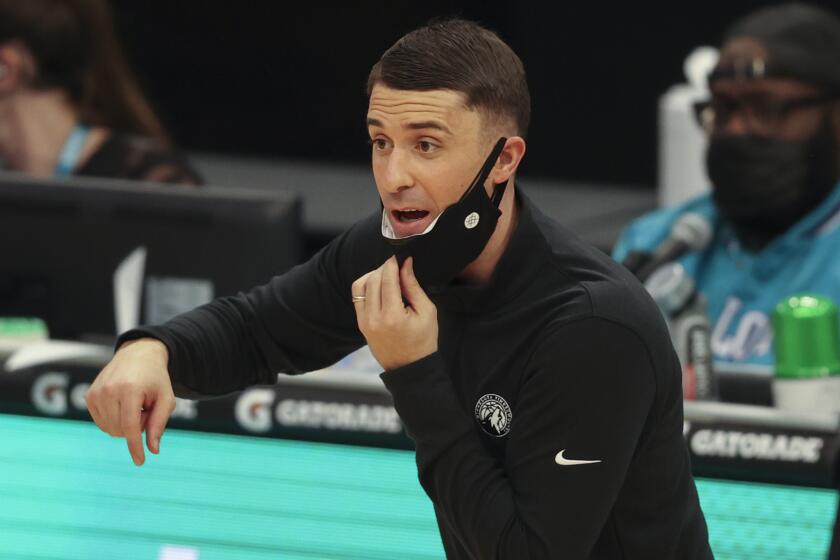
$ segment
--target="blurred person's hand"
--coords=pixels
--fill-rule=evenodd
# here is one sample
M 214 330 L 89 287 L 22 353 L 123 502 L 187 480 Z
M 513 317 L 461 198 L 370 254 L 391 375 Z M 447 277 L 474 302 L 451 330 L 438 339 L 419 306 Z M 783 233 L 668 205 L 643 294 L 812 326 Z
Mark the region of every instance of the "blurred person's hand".
M 131 457 L 136 465 L 143 465 L 145 458 L 141 433 L 146 431 L 146 445 L 152 453 L 158 454 L 161 437 L 169 417 L 174 410 L 176 402 L 168 371 L 168 350 L 162 342 L 149 338 L 128 341 L 120 347 L 112 359 L 98 375 L 85 397 L 88 409 L 93 419 L 100 429 L 114 437 L 125 437 Z

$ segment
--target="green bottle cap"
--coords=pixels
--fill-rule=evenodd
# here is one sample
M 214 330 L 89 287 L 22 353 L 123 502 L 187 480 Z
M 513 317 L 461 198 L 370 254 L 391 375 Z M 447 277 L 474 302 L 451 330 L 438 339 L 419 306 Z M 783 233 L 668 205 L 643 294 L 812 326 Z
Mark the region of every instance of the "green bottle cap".
M 776 376 L 784 378 L 798 378 L 821 377 L 840 373 L 840 329 L 837 306 L 830 298 L 816 294 L 796 294 L 784 299 L 776 305 L 773 316 L 774 337 L 773 341 L 776 365 Z

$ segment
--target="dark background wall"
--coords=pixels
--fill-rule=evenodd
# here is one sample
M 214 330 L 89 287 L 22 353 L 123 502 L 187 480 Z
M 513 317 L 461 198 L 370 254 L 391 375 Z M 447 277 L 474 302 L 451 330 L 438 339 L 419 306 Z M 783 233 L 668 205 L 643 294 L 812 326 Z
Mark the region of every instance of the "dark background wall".
M 436 16 L 459 15 L 479 21 L 500 33 L 524 61 L 533 100 L 533 119 L 524 171 L 528 175 L 578 181 L 625 184 L 651 189 L 656 180 L 656 105 L 658 97 L 672 84 L 683 80 L 682 62 L 695 45 L 716 44 L 727 24 L 756 7 L 776 3 L 767 1 L 646 3 L 642 2 L 382 2 L 296 2 L 179 0 L 175 2 L 114 2 L 115 19 L 129 57 L 148 93 L 176 139 L 186 149 L 261 156 L 364 163 L 370 154 L 363 119 L 367 104 L 363 89 L 368 71 L 382 52 L 403 34 Z M 816 3 L 838 13 L 840 9 L 836 1 Z

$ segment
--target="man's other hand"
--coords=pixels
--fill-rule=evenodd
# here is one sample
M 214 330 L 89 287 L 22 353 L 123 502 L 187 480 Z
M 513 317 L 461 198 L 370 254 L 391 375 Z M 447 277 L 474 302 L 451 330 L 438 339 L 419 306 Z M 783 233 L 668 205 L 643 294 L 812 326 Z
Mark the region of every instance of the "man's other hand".
M 127 342 L 120 347 L 112 359 L 99 374 L 88 391 L 85 398 L 91 416 L 100 429 L 115 437 L 125 437 L 131 457 L 137 466 L 143 465 L 145 457 L 141 432 L 146 432 L 146 444 L 151 452 L 157 454 L 160 449 L 160 440 L 169 417 L 175 408 L 175 398 L 168 372 L 168 350 L 162 342 L 148 337 Z

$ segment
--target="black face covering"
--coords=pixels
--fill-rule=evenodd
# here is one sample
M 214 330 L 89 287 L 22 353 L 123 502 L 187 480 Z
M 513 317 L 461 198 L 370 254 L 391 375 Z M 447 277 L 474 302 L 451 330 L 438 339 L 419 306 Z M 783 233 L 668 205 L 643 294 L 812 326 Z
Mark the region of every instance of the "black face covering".
M 416 277 L 423 288 L 444 285 L 450 281 L 481 253 L 495 230 L 501 212 L 498 208 L 508 182 L 496 184 L 492 199 L 485 192 L 484 183 L 506 143 L 507 138 L 501 138 L 460 200 L 445 209 L 428 232 L 403 238 L 384 237 L 392 245 L 400 265 L 409 255 L 414 258 L 413 266 Z M 383 230 L 388 217 L 383 210 Z
M 760 250 L 771 240 L 788 229 L 821 203 L 838 183 L 837 145 L 832 128 L 826 119 L 816 134 L 806 141 L 792 141 L 749 135 L 711 137 L 706 156 L 707 168 L 713 187 L 713 199 L 722 216 L 732 223 L 742 244 L 750 250 Z

